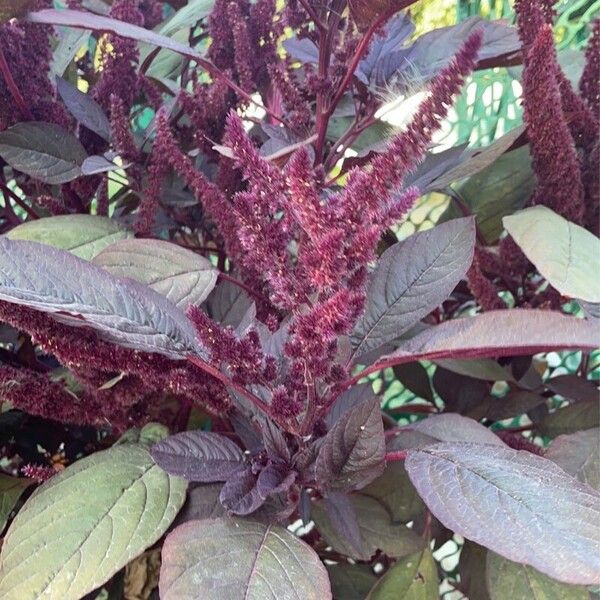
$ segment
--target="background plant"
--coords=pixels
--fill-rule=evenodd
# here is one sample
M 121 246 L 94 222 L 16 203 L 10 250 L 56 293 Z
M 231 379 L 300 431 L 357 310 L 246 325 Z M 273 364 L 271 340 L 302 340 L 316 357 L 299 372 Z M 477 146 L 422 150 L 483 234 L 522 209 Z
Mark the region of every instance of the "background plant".
M 133 565 L 160 565 L 160 597 L 337 598 L 438 597 L 440 576 L 432 553 L 455 535 L 465 538 L 458 569 L 448 584 L 471 598 L 529 597 L 540 588 L 547 597 L 587 597 L 598 583 L 598 400 L 589 357 L 599 345 L 597 318 L 600 293 L 593 263 L 598 254 L 598 26 L 596 22 L 575 84 L 561 68 L 554 45 L 552 4 L 522 0 L 516 4 L 516 25 L 477 18 L 417 35 L 407 9 L 416 2 L 229 2 L 174 4 L 117 0 L 111 6 L 74 3 L 65 8 L 4 3 L 0 28 L 0 138 L 2 213 L 0 280 L 2 431 L 4 442 L 1 518 L 10 520 L 0 555 L 0 590 L 5 598 L 95 598 L 100 588 L 117 597 Z M 522 65 L 523 123 L 484 148 L 434 147 L 453 101 L 475 71 Z M 432 191 L 451 199 L 437 226 L 398 241 L 399 224 Z M 397 130 L 380 119 L 390 97 L 411 98 L 423 97 Z M 543 352 L 580 351 L 576 374 L 549 377 Z M 390 373 L 419 399 L 383 409 Z M 506 178 L 519 181 L 504 193 Z

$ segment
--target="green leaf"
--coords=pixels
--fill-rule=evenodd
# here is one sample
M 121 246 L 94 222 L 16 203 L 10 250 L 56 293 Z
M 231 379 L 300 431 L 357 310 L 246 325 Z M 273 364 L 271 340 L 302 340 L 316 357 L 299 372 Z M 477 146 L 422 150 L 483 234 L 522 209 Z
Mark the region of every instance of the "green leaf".
M 87 155 L 84 148 L 76 137 L 56 124 L 43 122 L 21 122 L 0 133 L 0 156 L 14 169 L 22 172 L 42 182 L 50 184 L 58 184 L 72 181 L 81 175 L 81 166 Z
M 423 552 L 411 555 L 397 562 L 387 572 L 375 585 L 368 595 L 366 600 L 436 600 L 439 596 L 436 564 L 430 551 L 425 549 Z
M 485 548 L 466 539 L 460 552 L 459 569 L 461 588 L 466 594 L 469 600 L 490 600 L 486 584 L 486 561 L 488 552 Z
M 521 208 L 532 193 L 535 183 L 532 171 L 528 148 L 525 146 L 502 155 L 490 165 L 463 182 L 454 186 L 454 191 L 475 216 L 478 229 L 488 243 L 494 243 L 503 231 L 502 218 Z M 463 214 L 453 201 L 440 220 L 445 220 L 457 217 Z
M 217 518 L 185 523 L 169 534 L 163 546 L 159 588 L 161 600 L 201 599 L 206 600 L 279 600 L 292 596 L 306 600 L 328 600 L 332 598 L 327 573 L 317 554 L 307 545 L 286 529 L 245 519 Z
M 183 310 L 190 305 L 200 305 L 216 285 L 218 273 L 208 259 L 170 242 L 159 240 L 137 239 L 126 239 L 111 245 L 94 258 L 93 262 L 114 275 L 134 279 L 147 285 L 164 296 Z
M 34 241 L 69 251 L 73 254 L 83 259 L 90 260 L 108 246 L 119 240 L 132 236 L 134 234 L 128 231 L 116 221 L 105 217 L 79 214 L 72 215 L 60 215 L 26 222 L 16 227 L 7 233 L 8 239 Z
M 417 535 L 413 530 L 399 523 L 393 523 L 390 514 L 378 500 L 361 494 L 352 494 L 349 498 L 357 519 L 363 548 L 359 551 L 337 531 L 328 516 L 323 501 L 316 502 L 312 507 L 311 514 L 321 535 L 337 552 L 353 558 L 368 561 L 378 549 L 383 551 L 387 556 L 398 557 L 409 555 L 424 548 L 424 540 Z
M 358 494 L 376 499 L 388 512 L 394 522 L 405 523 L 412 520 L 420 514 L 424 506 L 407 474 L 402 462 L 396 461 L 387 464 L 383 474 L 361 490 Z
M 600 267 L 600 239 L 582 227 L 568 221 L 545 206 L 538 205 L 524 210 L 503 219 L 504 226 L 527 257 L 536 267 L 542 276 L 546 278 L 551 285 L 564 295 L 594 303 L 600 302 L 600 278 L 598 274 Z
M 327 565 L 327 569 L 331 583 L 334 598 L 341 600 L 364 600 L 370 590 L 378 579 L 368 565 L 363 565 L 344 563 L 339 563 L 334 565 Z
M 542 434 L 550 437 L 554 437 L 565 434 L 571 434 L 581 430 L 586 430 L 600 426 L 600 404 L 597 400 L 589 402 L 578 402 L 557 410 L 545 416 L 541 422 L 537 424 L 537 427 Z
M 6 524 L 11 513 L 25 489 L 31 485 L 33 481 L 29 479 L 13 477 L 5 474 L 0 474 L 0 532 L 1 534 Z
M 487 586 L 491 600 L 589 600 L 589 594 L 584 586 L 569 585 L 554 580 L 531 567 L 510 561 L 492 552 L 488 552 L 487 563 Z
M 185 499 L 186 483 L 182 479 L 168 475 L 154 464 L 146 448 L 136 445 L 120 445 L 81 459 L 38 488 L 21 509 L 9 529 L 0 554 L 0 597 L 6 600 L 32 600 L 43 597 L 65 600 L 78 600 L 101 585 L 160 538 L 174 519 Z
M 160 28 L 159 33 L 165 36 L 169 36 L 182 28 L 188 28 L 196 22 L 210 14 L 214 4 L 214 0 L 192 0 L 180 9 Z

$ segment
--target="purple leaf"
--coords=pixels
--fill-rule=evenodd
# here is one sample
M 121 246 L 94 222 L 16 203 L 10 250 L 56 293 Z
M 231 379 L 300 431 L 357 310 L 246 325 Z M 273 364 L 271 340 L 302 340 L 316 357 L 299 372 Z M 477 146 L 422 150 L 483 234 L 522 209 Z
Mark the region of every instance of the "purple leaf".
M 317 63 L 319 58 L 319 51 L 317 46 L 312 41 L 307 38 L 298 39 L 298 38 L 294 37 L 287 39 L 283 42 L 283 46 L 287 53 L 293 58 L 305 63 Z
M 269 496 L 285 492 L 294 484 L 296 477 L 296 473 L 284 465 L 270 464 L 261 470 L 258 476 L 257 484 L 257 489 L 260 496 L 265 499 Z
M 600 428 L 594 428 L 567 435 L 561 435 L 553 441 L 545 456 L 560 466 L 567 472 L 600 492 Z
M 360 404 L 375 397 L 373 389 L 370 383 L 356 385 L 350 388 L 340 395 L 330 409 L 326 417 L 326 423 L 330 428 L 346 413 Z
M 219 499 L 221 503 L 229 512 L 239 515 L 247 515 L 257 510 L 264 502 L 266 496 L 262 496 L 257 486 L 258 476 L 252 472 L 252 468 L 248 467 L 233 474 L 227 481 L 221 490 Z
M 600 580 L 600 556 L 597 551 L 600 535 L 600 493 L 569 475 L 551 461 L 531 453 L 513 450 L 504 446 L 454 442 L 409 451 L 405 464 L 410 478 L 432 513 L 449 529 L 514 561 L 530 565 L 558 580 L 576 584 L 597 584 Z
M 379 363 L 397 364 L 419 360 L 433 360 L 445 358 L 459 359 L 527 355 L 556 350 L 579 349 L 592 351 L 600 346 L 600 329 L 596 323 L 555 312 L 540 310 L 517 309 L 508 311 L 490 311 L 474 317 L 467 317 L 451 320 L 436 326 L 431 327 L 400 345 L 395 352 L 382 358 Z M 374 366 L 368 370 L 375 370 Z
M 358 534 L 348 532 L 349 522 L 342 526 L 339 522 L 336 527 L 331 518 L 331 514 L 326 510 L 325 501 L 314 502 L 312 512 L 315 523 L 319 532 L 327 542 L 338 552 L 356 559 L 368 561 L 378 550 L 382 550 L 386 555 L 394 557 L 401 557 L 422 549 L 426 543 L 416 532 L 402 524 L 392 521 L 391 516 L 384 506 L 377 499 L 360 494 L 353 494 L 348 497 L 358 525 L 361 544 L 361 550 L 356 548 L 356 543 L 352 544 L 348 536 Z M 342 509 L 346 515 L 336 514 L 333 519 L 350 519 L 347 509 Z
M 475 226 L 473 218 L 463 218 L 448 222 L 427 231 L 414 234 L 405 241 L 394 245 L 383 253 L 370 282 L 365 313 L 356 325 L 352 334 L 352 340 L 355 347 L 355 356 L 359 356 L 397 338 L 444 301 L 465 274 L 472 262 L 475 239 Z
M 225 516 L 226 512 L 219 500 L 219 495 L 222 487 L 222 483 L 211 483 L 209 484 L 202 484 L 189 487 L 186 502 L 174 521 L 174 527 L 186 522 L 196 520 L 214 518 Z
M 500 21 L 491 21 L 478 17 L 473 17 L 454 25 L 430 31 L 419 37 L 412 46 L 410 56 L 413 70 L 421 76 L 423 83 L 435 76 L 440 70 L 446 66 L 459 49 L 466 37 L 476 29 L 483 28 L 484 32 L 483 43 L 478 55 L 479 62 L 492 60 L 501 57 L 518 53 L 522 49 L 516 29 Z
M 278 459 L 287 462 L 291 459 L 291 456 L 287 441 L 282 431 L 270 420 L 263 420 L 261 426 L 263 433 L 263 442 L 268 455 L 272 459 Z
M 483 400 L 487 397 L 490 391 L 490 384 L 484 381 L 455 373 L 446 369 L 438 367 L 435 372 L 432 381 L 433 386 L 444 403 L 446 411 L 467 414 L 474 408 L 481 404 Z
M 367 54 L 359 64 L 355 73 L 356 77 L 366 85 L 373 87 L 384 87 L 391 76 L 410 67 L 410 49 L 404 44 L 414 32 L 415 26 L 407 12 L 402 12 L 391 19 L 385 26 L 382 34 L 374 37 Z
M 51 123 L 30 121 L 18 123 L 0 133 L 0 157 L 14 169 L 22 172 L 40 181 L 50 184 L 59 184 L 68 182 L 77 178 L 82 174 L 81 166 L 87 155 L 85 149 L 75 136 L 58 125 Z
M 185 431 L 171 436 L 159 442 L 152 447 L 151 454 L 155 462 L 164 470 L 171 474 L 180 476 L 189 481 L 208 483 L 213 482 L 226 481 L 233 475 L 242 470 L 244 458 L 242 450 L 230 439 L 217 433 L 200 431 Z
M 592 402 L 600 400 L 600 392 L 593 382 L 573 374 L 561 375 L 548 379 L 545 383 L 546 387 L 555 393 L 571 401 L 578 402 Z
M 474 420 L 457 414 L 449 413 L 431 416 L 421 421 L 408 425 L 407 428 L 432 437 L 443 442 L 475 442 L 481 444 L 489 444 L 503 446 L 505 445 L 495 434 L 485 427 Z
M 93 155 L 87 157 L 83 162 L 81 166 L 81 171 L 83 175 L 91 175 L 118 170 L 123 168 L 123 166 L 117 164 L 108 159 L 106 156 L 98 155 Z
M 87 325 L 96 330 L 101 338 L 126 347 L 148 352 L 156 352 L 178 360 L 188 354 L 200 351 L 193 327 L 183 312 L 160 294 L 137 282 L 116 277 L 87 261 L 77 257 L 69 252 L 34 242 L 7 239 L 3 236 L 0 240 L 0 299 L 52 314 L 58 320 L 74 326 Z
M 318 555 L 307 545 L 286 529 L 246 519 L 221 518 L 189 522 L 179 527 L 169 534 L 163 546 L 159 588 L 161 600 L 181 600 L 185 599 L 220 600 L 244 598 L 248 600 L 274 600 L 290 598 L 290 594 L 303 600 L 332 600 L 331 592 L 326 570 Z
M 56 83 L 57 91 L 68 109 L 78 122 L 86 127 L 107 141 L 110 139 L 110 123 L 105 113 L 98 103 L 93 99 L 91 95 L 82 92 L 69 82 L 60 77 L 56 77 Z
M 356 513 L 349 496 L 346 494 L 338 492 L 333 492 L 324 499 L 325 510 L 332 526 L 335 531 L 342 539 L 350 544 L 354 550 L 356 556 L 361 556 L 365 554 L 364 546 Z
M 343 415 L 325 437 L 317 457 L 316 466 L 316 476 L 322 488 L 328 490 L 349 491 L 363 487 L 381 474 L 385 466 L 385 444 L 380 406 L 377 397 L 354 408 Z

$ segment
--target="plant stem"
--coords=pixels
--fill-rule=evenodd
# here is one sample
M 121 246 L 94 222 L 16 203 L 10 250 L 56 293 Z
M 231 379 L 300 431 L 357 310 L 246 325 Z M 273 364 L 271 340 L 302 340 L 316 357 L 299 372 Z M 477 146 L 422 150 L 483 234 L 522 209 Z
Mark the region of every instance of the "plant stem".
M 9 66 L 3 51 L 0 46 L 0 71 L 12 96 L 20 110 L 24 118 L 28 120 L 33 120 L 33 116 L 26 104 L 24 99 L 14 80 Z
M 16 204 L 22 208 L 32 219 L 39 219 L 39 215 L 29 206 L 16 194 L 2 181 L 0 181 L 0 189 L 7 195 L 14 200 Z M 5 195 L 5 200 L 8 204 L 8 199 Z
M 275 421 L 278 422 L 278 420 L 273 414 L 270 407 L 259 398 L 241 385 L 236 383 L 220 371 L 197 356 L 193 355 L 188 355 L 187 360 L 197 367 L 218 380 L 226 386 L 231 388 L 248 400 L 261 411 Z
M 405 450 L 401 451 L 393 451 L 386 453 L 385 458 L 386 462 L 393 462 L 405 460 L 407 456 L 407 452 L 408 451 Z
M 227 281 L 246 291 L 248 294 L 263 304 L 268 305 L 268 301 L 258 292 L 253 289 L 241 281 L 223 272 L 219 272 L 219 278 L 225 281 Z

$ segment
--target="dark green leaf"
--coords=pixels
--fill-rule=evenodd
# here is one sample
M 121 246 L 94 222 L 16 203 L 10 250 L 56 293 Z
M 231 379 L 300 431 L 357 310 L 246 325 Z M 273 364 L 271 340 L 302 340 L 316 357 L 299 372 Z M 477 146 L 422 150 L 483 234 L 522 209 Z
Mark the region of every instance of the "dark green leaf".
M 0 133 L 0 156 L 14 169 L 29 175 L 33 178 L 48 184 L 58 184 L 72 181 L 81 175 L 81 166 L 87 155 L 85 150 L 77 138 L 70 133 L 54 123 L 38 122 L 21 122 Z
M 432 554 L 428 549 L 404 558 L 393 565 L 375 585 L 367 597 L 367 600 L 435 600 L 439 599 L 437 569 Z
M 433 393 L 427 371 L 419 362 L 409 363 L 393 366 L 394 375 L 404 387 L 420 398 L 426 399 L 430 402 L 434 401 Z
M 350 501 L 355 512 L 362 541 L 362 548 L 359 552 L 349 540 L 338 532 L 327 512 L 323 501 L 319 501 L 314 504 L 311 513 L 319 532 L 336 551 L 350 557 L 361 560 L 369 560 L 375 553 L 379 549 L 389 556 L 396 557 L 402 557 L 420 550 L 424 547 L 425 541 L 411 529 L 402 524 L 392 522 L 391 516 L 383 505 L 373 498 L 359 494 L 351 494 Z
M 478 228 L 487 243 L 494 243 L 503 231 L 502 218 L 521 208 L 532 193 L 535 184 L 528 147 L 525 146 L 502 155 L 493 163 L 475 175 L 454 187 L 454 192 L 467 206 L 476 219 Z M 441 219 L 445 220 L 464 214 L 452 201 Z
M 377 579 L 369 566 L 345 563 L 340 563 L 333 565 L 327 565 L 327 569 L 331 583 L 334 600 L 364 600 Z
M 486 562 L 488 551 L 483 547 L 466 539 L 460 552 L 459 569 L 461 589 L 465 591 L 469 600 L 490 600 L 486 583 Z
M 538 430 L 544 435 L 551 437 L 555 437 L 561 435 L 574 433 L 578 431 L 599 427 L 600 425 L 600 402 L 596 400 L 589 402 L 578 402 L 557 410 L 544 417 L 537 425 Z
M 24 491 L 33 483 L 34 480 L 14 477 L 0 473 L 0 534 L 1 534 L 7 522 L 10 515 Z
M 357 494 L 367 496 L 376 500 L 387 510 L 393 522 L 406 523 L 414 519 L 423 509 L 423 504 L 407 474 L 403 464 L 399 461 L 387 463 L 384 473 L 370 484 L 360 490 Z
M 590 596 L 585 586 L 568 585 L 552 579 L 532 567 L 510 561 L 490 551 L 487 558 L 487 584 L 491 600 L 589 600 Z

